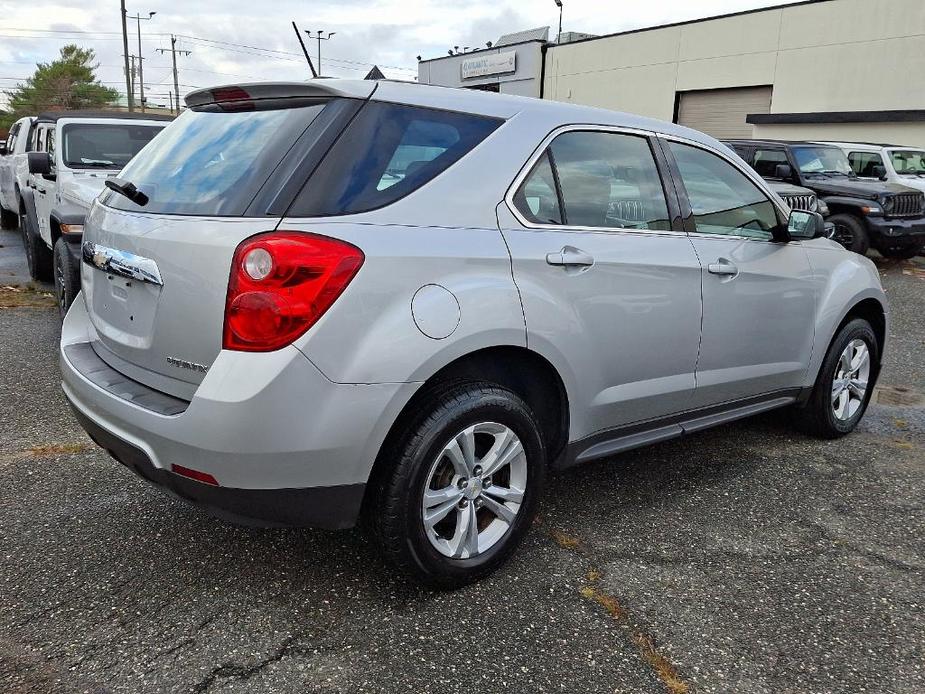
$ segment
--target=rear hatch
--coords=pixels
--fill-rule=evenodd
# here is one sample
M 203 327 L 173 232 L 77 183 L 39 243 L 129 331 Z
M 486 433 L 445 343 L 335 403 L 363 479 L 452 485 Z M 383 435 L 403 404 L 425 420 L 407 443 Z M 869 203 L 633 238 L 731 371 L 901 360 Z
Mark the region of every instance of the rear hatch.
M 131 182 L 146 198 L 131 199 L 108 189 L 93 207 L 85 225 L 82 288 L 89 316 L 97 336 L 93 348 L 116 370 L 151 387 L 189 400 L 221 349 L 225 304 L 233 253 L 240 242 L 255 234 L 275 229 L 287 206 L 322 154 L 373 88 L 362 84 L 352 95 L 300 83 L 295 85 L 247 85 L 191 94 L 186 101 L 193 106 L 169 126 L 120 173 L 120 180 Z

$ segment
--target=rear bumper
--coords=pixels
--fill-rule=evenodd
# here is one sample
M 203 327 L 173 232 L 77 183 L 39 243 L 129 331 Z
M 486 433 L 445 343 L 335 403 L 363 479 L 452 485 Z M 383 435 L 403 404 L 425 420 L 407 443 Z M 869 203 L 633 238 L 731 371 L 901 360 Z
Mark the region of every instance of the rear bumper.
M 418 385 L 414 384 L 347 385 L 329 382 L 295 347 L 264 354 L 221 352 L 190 401 L 174 408 L 165 395 L 118 375 L 89 348 L 95 338 L 82 297 L 77 297 L 63 324 L 60 358 L 63 389 L 83 428 L 118 460 L 143 477 L 223 517 L 260 524 L 307 525 L 334 529 L 354 525 L 371 467 L 392 422 Z M 175 464 L 214 476 L 219 487 L 195 481 L 171 472 Z
M 245 525 L 272 526 L 306 526 L 330 529 L 341 529 L 353 526 L 359 514 L 365 489 L 365 484 L 359 484 L 297 489 L 241 489 L 215 486 L 198 482 L 156 467 L 142 450 L 118 438 L 72 406 L 76 418 L 95 443 L 106 450 L 115 459 L 143 478 L 164 489 L 174 496 L 206 510 L 214 516 Z
M 925 218 L 905 219 L 898 218 L 892 219 L 886 219 L 882 217 L 866 217 L 868 229 L 874 237 L 873 241 L 877 243 L 882 241 L 892 245 L 908 245 L 925 243 Z

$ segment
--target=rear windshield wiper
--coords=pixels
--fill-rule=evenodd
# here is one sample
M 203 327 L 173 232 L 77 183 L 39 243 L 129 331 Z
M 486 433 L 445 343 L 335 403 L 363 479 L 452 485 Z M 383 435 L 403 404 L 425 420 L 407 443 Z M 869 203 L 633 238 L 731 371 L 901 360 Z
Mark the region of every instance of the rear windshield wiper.
M 123 179 L 115 178 L 110 178 L 105 181 L 105 186 L 110 189 L 124 196 L 137 205 L 142 206 L 146 205 L 149 200 L 148 196 L 141 191 L 132 183 Z

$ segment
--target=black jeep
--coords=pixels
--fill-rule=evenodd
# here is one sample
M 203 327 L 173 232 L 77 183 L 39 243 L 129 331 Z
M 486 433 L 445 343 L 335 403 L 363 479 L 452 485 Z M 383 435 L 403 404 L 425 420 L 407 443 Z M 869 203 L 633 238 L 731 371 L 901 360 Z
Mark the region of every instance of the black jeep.
M 892 258 L 910 258 L 922 252 L 925 247 L 925 195 L 920 191 L 897 184 L 859 179 L 854 173 L 844 152 L 837 147 L 810 143 L 763 140 L 734 140 L 725 142 L 733 149 L 767 181 L 788 183 L 810 189 L 828 206 L 830 214 L 826 219 L 834 225 L 834 239 L 849 249 L 864 255 L 871 245 L 884 256 Z

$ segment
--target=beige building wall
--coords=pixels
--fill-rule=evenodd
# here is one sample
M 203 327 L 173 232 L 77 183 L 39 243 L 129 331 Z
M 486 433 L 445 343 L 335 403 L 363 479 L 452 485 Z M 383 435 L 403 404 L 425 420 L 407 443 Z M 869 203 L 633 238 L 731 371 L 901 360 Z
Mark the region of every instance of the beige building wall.
M 613 36 L 547 48 L 544 98 L 598 106 L 672 120 L 677 91 L 765 85 L 773 85 L 771 114 L 844 111 L 925 110 L 925 0 L 823 0 L 817 2 Z M 895 124 L 896 132 L 910 132 L 925 131 L 925 123 L 909 124 Z M 880 131 L 893 132 L 894 125 L 884 123 Z M 788 126 L 792 132 L 806 126 Z M 862 128 L 880 124 L 857 124 Z

